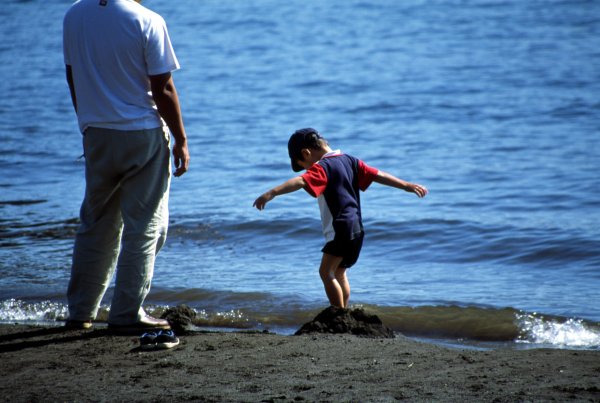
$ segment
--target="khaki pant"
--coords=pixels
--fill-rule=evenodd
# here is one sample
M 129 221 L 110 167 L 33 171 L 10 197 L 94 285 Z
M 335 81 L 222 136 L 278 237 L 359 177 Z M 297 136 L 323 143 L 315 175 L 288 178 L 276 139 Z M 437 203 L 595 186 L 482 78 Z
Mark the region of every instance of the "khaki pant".
M 145 314 L 142 305 L 150 289 L 156 255 L 166 240 L 168 224 L 168 204 L 171 170 L 168 128 L 134 131 L 122 131 L 106 129 L 90 128 L 85 133 L 83 142 L 86 164 L 86 190 L 80 213 L 81 223 L 75 239 L 71 277 L 67 294 L 70 320 L 89 320 L 95 318 L 102 299 L 116 269 L 115 287 L 109 317 L 109 323 L 119 325 L 135 323 Z

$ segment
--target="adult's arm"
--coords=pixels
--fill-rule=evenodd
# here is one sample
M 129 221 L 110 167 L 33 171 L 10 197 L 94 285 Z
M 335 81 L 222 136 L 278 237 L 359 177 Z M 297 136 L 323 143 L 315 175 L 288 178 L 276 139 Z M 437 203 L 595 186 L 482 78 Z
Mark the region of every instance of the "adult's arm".
M 183 122 L 177 91 L 170 72 L 158 75 L 149 76 L 151 85 L 152 94 L 159 114 L 163 118 L 170 130 L 175 140 L 173 148 L 173 153 L 176 170 L 174 174 L 177 177 L 183 175 L 188 169 L 190 158 L 187 143 L 187 138 Z

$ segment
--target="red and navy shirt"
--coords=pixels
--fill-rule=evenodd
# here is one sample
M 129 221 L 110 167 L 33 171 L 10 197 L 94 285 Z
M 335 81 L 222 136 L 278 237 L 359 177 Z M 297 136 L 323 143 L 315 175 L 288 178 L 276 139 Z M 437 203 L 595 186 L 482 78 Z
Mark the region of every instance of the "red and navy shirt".
M 324 235 L 327 242 L 334 240 L 351 240 L 363 232 L 359 190 L 365 191 L 370 185 L 378 173 L 378 170 L 369 166 L 362 161 L 356 158 L 336 150 L 324 155 L 322 159 L 309 168 L 302 176 L 306 183 L 305 190 L 314 197 L 318 198 Z

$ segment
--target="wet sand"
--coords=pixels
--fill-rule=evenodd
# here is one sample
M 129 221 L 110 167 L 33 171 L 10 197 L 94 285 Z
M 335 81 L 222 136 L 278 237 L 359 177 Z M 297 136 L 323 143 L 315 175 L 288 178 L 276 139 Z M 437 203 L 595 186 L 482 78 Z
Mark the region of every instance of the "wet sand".
M 600 351 L 560 350 L 551 349 L 479 351 L 449 348 L 418 342 L 399 336 L 393 339 L 370 339 L 347 335 L 322 335 L 286 336 L 262 333 L 196 333 L 180 337 L 180 344 L 171 350 L 140 351 L 138 336 L 110 335 L 107 330 L 67 331 L 59 328 L 4 325 L 0 327 L 0 400 L 10 402 L 59 401 L 128 401 L 132 402 L 195 401 L 219 402 L 224 401 L 272 402 L 315 401 L 476 401 L 510 402 L 519 401 L 600 401 Z

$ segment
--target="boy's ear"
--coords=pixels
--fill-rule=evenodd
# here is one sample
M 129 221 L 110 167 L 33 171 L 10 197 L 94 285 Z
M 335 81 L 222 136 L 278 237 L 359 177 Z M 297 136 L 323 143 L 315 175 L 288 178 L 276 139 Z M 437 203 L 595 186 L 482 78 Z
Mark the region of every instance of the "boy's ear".
M 302 160 L 306 162 L 311 155 L 311 153 L 310 149 L 306 148 L 303 148 L 301 151 Z

